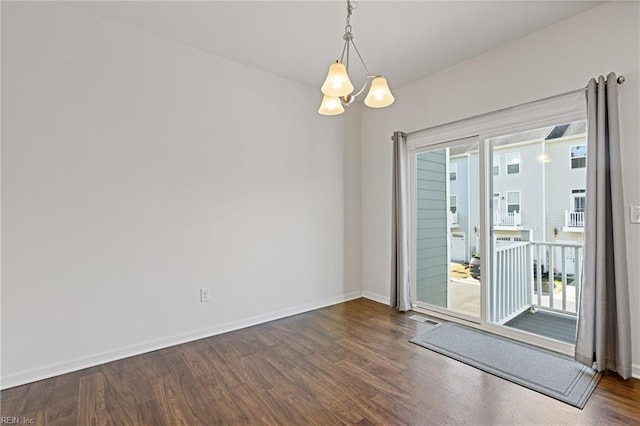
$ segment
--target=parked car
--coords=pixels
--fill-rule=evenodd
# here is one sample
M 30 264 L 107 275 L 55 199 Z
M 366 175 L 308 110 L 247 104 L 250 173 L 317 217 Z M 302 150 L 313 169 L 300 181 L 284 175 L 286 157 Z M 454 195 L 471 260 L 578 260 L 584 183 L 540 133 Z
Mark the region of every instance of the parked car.
M 476 255 L 470 260 L 469 265 L 469 271 L 472 278 L 480 280 L 480 266 L 481 264 L 480 255 Z M 534 259 L 533 272 L 533 276 L 536 277 L 537 275 L 537 263 Z M 543 263 L 541 268 L 543 277 L 545 274 L 545 268 Z

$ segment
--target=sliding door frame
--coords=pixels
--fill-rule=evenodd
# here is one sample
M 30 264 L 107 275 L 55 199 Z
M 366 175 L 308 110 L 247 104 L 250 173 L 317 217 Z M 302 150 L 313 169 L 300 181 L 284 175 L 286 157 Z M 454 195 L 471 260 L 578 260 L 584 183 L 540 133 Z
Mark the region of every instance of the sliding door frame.
M 586 119 L 586 104 L 583 93 L 570 93 L 570 94 L 545 101 L 481 116 L 467 121 L 436 126 L 419 131 L 407 133 L 407 143 L 409 159 L 410 223 L 411 229 L 409 247 L 411 255 L 412 295 L 413 310 L 432 316 L 463 324 L 573 356 L 574 346 L 545 338 L 534 334 L 491 323 L 488 319 L 489 303 L 489 284 L 492 277 L 490 267 L 481 268 L 480 274 L 481 298 L 481 312 L 479 318 L 431 305 L 419 303 L 416 299 L 416 190 L 415 183 L 417 154 L 424 151 L 446 147 L 466 140 L 470 141 L 474 139 L 478 140 L 479 166 L 479 197 L 480 239 L 481 253 L 485 253 L 485 265 L 493 264 L 489 259 L 492 237 L 491 206 L 493 202 L 492 169 L 493 155 L 489 141 L 491 138 L 561 123 Z
M 409 177 L 408 182 L 410 197 L 410 207 L 409 211 L 410 219 L 410 237 L 409 248 L 411 255 L 411 276 L 415 278 L 411 280 L 411 285 L 412 305 L 415 307 L 429 310 L 444 315 L 453 316 L 467 322 L 480 323 L 479 318 L 459 312 L 455 312 L 448 309 L 435 305 L 417 301 L 417 208 L 417 190 L 416 186 L 417 170 L 417 156 L 421 153 L 439 149 L 445 149 L 460 144 L 477 142 L 477 136 L 472 136 L 449 141 L 440 141 L 435 143 L 408 149 L 409 161 Z M 446 223 L 449 227 L 448 219 L 450 186 L 449 177 L 449 154 L 447 154 L 447 158 L 445 170 L 446 194 L 445 198 L 446 202 Z M 451 239 L 450 230 L 447 233 L 447 264 L 448 266 L 450 262 L 451 255 L 450 251 Z M 447 285 L 449 285 L 450 277 L 450 268 L 447 266 Z M 450 294 L 447 290 L 447 305 L 449 305 Z

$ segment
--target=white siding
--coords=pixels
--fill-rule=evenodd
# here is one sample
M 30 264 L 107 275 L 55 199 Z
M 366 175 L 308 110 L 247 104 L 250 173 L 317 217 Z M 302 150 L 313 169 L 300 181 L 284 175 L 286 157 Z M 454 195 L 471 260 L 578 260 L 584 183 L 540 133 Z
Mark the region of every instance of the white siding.
M 499 207 L 501 212 L 507 212 L 507 205 L 506 192 L 511 191 L 520 191 L 521 197 L 520 201 L 521 207 L 522 223 L 520 227 L 533 230 L 533 239 L 541 240 L 544 220 L 541 210 L 543 205 L 544 193 L 543 181 L 544 163 L 539 160 L 542 154 L 542 142 L 538 141 L 533 143 L 495 149 L 494 154 L 500 156 L 501 162 L 500 176 L 493 176 L 493 193 L 500 193 Z M 520 153 L 520 174 L 506 174 L 506 154 L 515 152 Z
M 479 159 L 477 153 L 469 158 L 469 172 L 471 177 L 470 181 L 469 200 L 469 231 L 467 239 L 469 257 L 471 252 L 479 253 L 479 236 L 482 231 L 480 227 L 480 218 L 479 199 L 480 195 L 479 182 Z M 479 229 L 477 235 L 475 229 Z
M 586 168 L 571 169 L 570 148 L 573 145 L 586 143 L 586 136 L 582 135 L 548 143 L 546 149 L 550 161 L 547 164 L 547 228 L 546 232 L 548 241 L 553 241 L 557 238 L 553 234 L 554 227 L 559 229 L 557 240 L 569 240 L 576 242 L 583 237 L 581 232 L 563 232 L 564 220 L 564 212 L 573 208 L 571 204 L 571 189 L 586 189 Z
M 457 179 L 454 181 L 450 181 L 450 195 L 455 195 L 457 198 L 457 203 L 458 221 L 457 225 L 452 227 L 451 230 L 464 234 L 465 237 L 469 235 L 469 231 L 468 227 L 469 221 L 469 158 L 466 156 L 451 158 L 450 164 L 456 164 L 457 170 Z M 451 260 L 458 261 L 469 261 L 468 239 L 465 238 L 464 249 L 460 250 L 452 251 Z

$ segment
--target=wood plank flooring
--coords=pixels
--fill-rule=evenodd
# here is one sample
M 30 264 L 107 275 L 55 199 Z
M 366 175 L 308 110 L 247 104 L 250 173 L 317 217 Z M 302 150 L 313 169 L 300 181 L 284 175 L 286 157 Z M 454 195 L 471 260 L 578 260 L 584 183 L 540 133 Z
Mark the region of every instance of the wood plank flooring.
M 0 395 L 2 416 L 26 417 L 38 425 L 231 425 L 239 424 L 328 425 L 338 424 L 421 425 L 438 424 L 493 425 L 539 425 L 582 424 L 587 425 L 640 424 L 640 380 L 623 381 L 616 375 L 604 376 L 585 408 L 580 410 L 478 370 L 408 342 L 424 325 L 373 301 L 360 299 L 233 332 L 141 355 L 3 391 Z

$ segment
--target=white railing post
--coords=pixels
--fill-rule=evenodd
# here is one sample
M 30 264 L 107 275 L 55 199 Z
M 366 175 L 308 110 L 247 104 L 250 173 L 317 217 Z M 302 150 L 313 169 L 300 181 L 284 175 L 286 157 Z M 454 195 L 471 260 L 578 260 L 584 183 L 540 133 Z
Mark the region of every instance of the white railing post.
M 523 296 L 525 303 L 530 306 L 532 304 L 533 284 L 533 257 L 532 232 L 531 230 L 525 230 L 521 232 L 521 240 L 528 243 L 526 247 L 525 257 L 526 273 L 526 281 L 525 290 Z
M 549 260 L 548 281 L 548 285 L 550 289 L 549 294 L 549 305 L 550 309 L 554 309 L 553 287 L 555 275 L 554 271 L 555 267 L 554 262 L 554 256 L 555 252 L 554 250 L 554 246 L 548 246 L 549 253 L 548 254 Z
M 583 247 L 579 247 L 574 250 L 576 250 L 576 269 L 574 275 L 574 291 L 576 302 L 577 304 L 579 300 L 581 286 L 582 268 L 583 268 L 582 259 L 582 253 Z M 578 307 L 576 304 L 576 311 L 577 313 Z
M 493 236 L 492 241 L 492 246 L 494 249 L 494 254 L 492 257 L 492 269 L 491 273 L 492 279 L 492 285 L 490 285 L 491 295 L 491 300 L 492 300 L 490 312 L 491 314 L 491 321 L 496 322 L 498 317 L 497 313 L 498 305 L 498 289 L 501 283 L 502 274 L 498 270 L 498 257 L 500 254 L 496 249 L 496 238 L 497 237 Z
M 543 258 L 543 249 L 542 245 L 538 245 L 537 263 L 536 267 L 537 271 L 537 275 L 536 279 L 537 283 L 537 305 L 542 305 L 542 280 Z
M 567 281 L 566 248 L 565 246 L 561 246 L 561 253 L 562 275 L 562 310 L 566 311 L 567 293 Z

